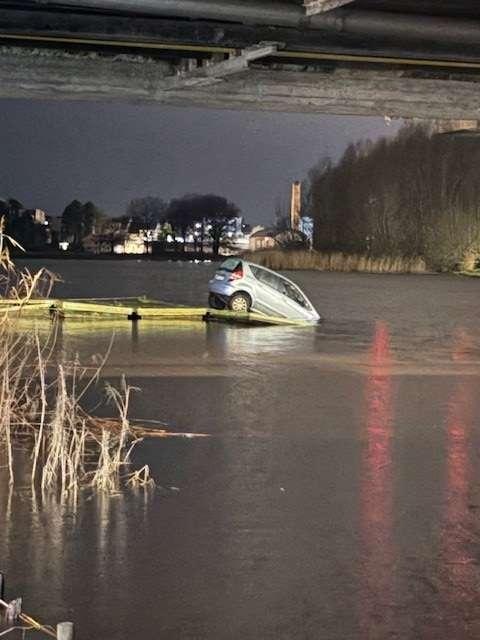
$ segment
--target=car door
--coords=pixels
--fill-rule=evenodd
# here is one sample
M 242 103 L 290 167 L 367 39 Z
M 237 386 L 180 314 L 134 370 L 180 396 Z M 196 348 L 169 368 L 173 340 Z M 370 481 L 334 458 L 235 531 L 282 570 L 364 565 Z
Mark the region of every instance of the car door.
M 282 279 L 274 273 L 260 267 L 255 266 L 251 268 L 253 274 L 256 280 L 256 294 L 255 307 L 260 311 L 268 315 L 287 317 L 291 316 L 291 310 L 289 305 L 282 292 L 283 286 Z
M 254 310 L 269 315 L 275 314 L 275 303 L 271 286 L 269 284 L 268 271 L 256 265 L 250 265 L 250 269 L 254 277 L 255 281 Z

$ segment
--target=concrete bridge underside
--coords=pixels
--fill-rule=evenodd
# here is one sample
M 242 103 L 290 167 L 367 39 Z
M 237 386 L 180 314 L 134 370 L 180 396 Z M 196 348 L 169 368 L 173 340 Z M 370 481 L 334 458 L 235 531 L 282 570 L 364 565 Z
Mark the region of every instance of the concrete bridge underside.
M 44 0 L 40 3 L 0 3 L 0 97 L 117 100 L 219 108 L 437 119 L 480 120 L 480 20 L 469 12 L 468 3 L 418 1 L 397 3 L 392 0 L 308 1 L 286 0 L 275 2 L 253 0 L 242 3 L 245 18 L 224 11 L 240 4 L 220 1 L 172 2 L 140 0 L 84 0 L 82 7 L 65 0 L 61 6 Z

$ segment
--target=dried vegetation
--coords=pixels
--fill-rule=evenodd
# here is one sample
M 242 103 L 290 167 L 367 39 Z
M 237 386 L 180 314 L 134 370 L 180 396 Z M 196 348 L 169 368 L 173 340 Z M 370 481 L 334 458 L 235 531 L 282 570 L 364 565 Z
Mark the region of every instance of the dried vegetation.
M 260 251 L 244 256 L 253 262 L 260 264 L 274 270 L 315 270 L 341 272 L 394 273 L 426 273 L 426 265 L 424 259 L 420 257 L 400 257 L 384 256 L 377 257 L 360 254 L 348 254 L 340 252 L 323 252 L 303 250 L 299 251 L 285 251 L 272 249 Z
M 145 432 L 129 423 L 128 410 L 133 389 L 123 379 L 119 389 L 107 385 L 106 398 L 116 409 L 117 419 L 102 419 L 91 416 L 84 410 L 82 403 L 88 391 L 98 381 L 104 360 L 92 375 L 75 359 L 66 362 L 64 355 L 59 358 L 56 348 L 56 322 L 52 322 L 51 331 L 45 336 L 33 328 L 27 333 L 19 329 L 18 319 L 22 309 L 32 298 L 48 296 L 55 277 L 44 269 L 33 274 L 27 270 L 17 270 L 10 257 L 9 248 L 16 241 L 6 236 L 0 223 L 0 297 L 16 300 L 20 308 L 15 315 L 4 312 L 0 317 L 0 451 L 6 462 L 10 485 L 15 483 L 17 449 L 27 451 L 31 459 L 29 470 L 32 485 L 46 491 L 77 492 L 82 485 L 105 491 L 118 490 L 123 477 L 134 486 L 152 486 L 148 468 L 129 474 L 127 467 L 132 449 Z

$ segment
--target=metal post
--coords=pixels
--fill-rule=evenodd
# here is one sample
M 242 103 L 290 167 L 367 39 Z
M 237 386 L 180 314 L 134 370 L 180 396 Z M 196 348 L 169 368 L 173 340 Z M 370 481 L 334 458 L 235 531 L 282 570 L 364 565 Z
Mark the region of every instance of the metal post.
M 0 572 L 0 599 L 4 601 L 5 599 L 5 578 L 4 574 Z
M 57 624 L 57 640 L 74 640 L 74 624 L 71 622 L 64 622 Z

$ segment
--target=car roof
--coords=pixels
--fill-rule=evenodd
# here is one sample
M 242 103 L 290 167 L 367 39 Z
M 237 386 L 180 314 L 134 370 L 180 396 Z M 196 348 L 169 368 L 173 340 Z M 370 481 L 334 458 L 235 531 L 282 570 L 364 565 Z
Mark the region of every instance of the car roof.
M 262 265 L 243 259 L 241 259 L 241 261 L 249 266 L 253 266 L 264 270 L 288 282 L 301 291 L 300 287 L 295 283 L 283 275 L 277 272 Z

